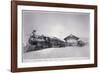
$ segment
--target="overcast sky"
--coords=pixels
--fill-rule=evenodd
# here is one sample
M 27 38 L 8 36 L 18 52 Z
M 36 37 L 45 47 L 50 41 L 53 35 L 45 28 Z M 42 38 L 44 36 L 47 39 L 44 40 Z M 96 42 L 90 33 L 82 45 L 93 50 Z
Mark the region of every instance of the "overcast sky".
M 62 39 L 71 34 L 75 35 L 79 37 L 89 37 L 89 27 L 90 23 L 88 22 L 90 22 L 89 13 L 80 13 L 64 12 L 44 11 L 24 10 L 22 12 L 22 16 L 23 32 L 23 37 L 24 35 L 23 39 L 24 41 L 22 42 L 26 42 L 33 29 L 37 30 L 37 34 L 42 35 L 42 34 L 48 36 L 52 36 L 57 37 L 61 39 Z

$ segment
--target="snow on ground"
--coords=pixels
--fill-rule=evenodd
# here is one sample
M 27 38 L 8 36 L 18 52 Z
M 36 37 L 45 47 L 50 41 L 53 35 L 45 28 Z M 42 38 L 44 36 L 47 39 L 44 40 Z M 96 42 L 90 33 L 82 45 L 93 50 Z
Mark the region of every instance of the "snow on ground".
M 28 59 L 32 60 L 30 59 L 35 59 L 33 60 L 38 59 L 46 59 L 59 58 L 69 58 L 73 57 L 71 58 L 78 57 L 84 57 L 89 58 L 89 46 L 87 45 L 83 47 L 76 47 L 78 46 L 74 47 L 70 47 L 56 48 L 49 48 L 41 50 L 35 51 L 27 52 L 23 54 L 23 61 Z

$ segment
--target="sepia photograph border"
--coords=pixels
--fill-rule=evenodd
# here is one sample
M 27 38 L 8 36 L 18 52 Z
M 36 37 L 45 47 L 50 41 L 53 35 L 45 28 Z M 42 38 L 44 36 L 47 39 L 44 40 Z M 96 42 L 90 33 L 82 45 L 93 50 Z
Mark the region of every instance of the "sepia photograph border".
M 25 1 L 11 1 L 11 72 L 19 72 L 34 71 L 38 71 L 47 70 L 51 70 L 66 69 L 81 68 L 97 67 L 97 6 L 95 5 L 87 5 L 75 4 L 71 4 L 57 3 L 53 3 L 41 2 Z M 79 65 L 80 64 L 76 65 L 59 65 L 58 63 L 58 66 L 50 66 L 36 67 L 32 66 L 34 67 L 32 67 L 18 68 L 18 61 L 17 63 L 18 59 L 18 25 L 17 14 L 18 8 L 17 10 L 18 5 L 29 6 L 35 6 L 48 7 L 52 7 L 65 8 L 69 8 L 84 9 L 93 9 L 94 11 L 94 32 L 93 30 L 94 34 L 94 63 L 92 64 L 81 64 Z

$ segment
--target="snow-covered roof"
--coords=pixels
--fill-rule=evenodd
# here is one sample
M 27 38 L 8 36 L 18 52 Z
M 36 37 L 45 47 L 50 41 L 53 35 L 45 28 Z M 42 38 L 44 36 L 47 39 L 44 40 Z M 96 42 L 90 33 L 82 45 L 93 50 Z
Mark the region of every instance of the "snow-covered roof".
M 73 39 L 78 40 L 79 38 L 74 35 L 70 34 L 70 35 L 64 38 L 64 40 Z

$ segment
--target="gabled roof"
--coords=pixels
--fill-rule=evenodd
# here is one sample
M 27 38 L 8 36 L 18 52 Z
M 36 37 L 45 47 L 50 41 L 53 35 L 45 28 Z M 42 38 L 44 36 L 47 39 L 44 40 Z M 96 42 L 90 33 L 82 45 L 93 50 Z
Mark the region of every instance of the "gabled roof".
M 64 40 L 73 39 L 78 40 L 79 38 L 71 34 L 70 35 L 64 38 Z

